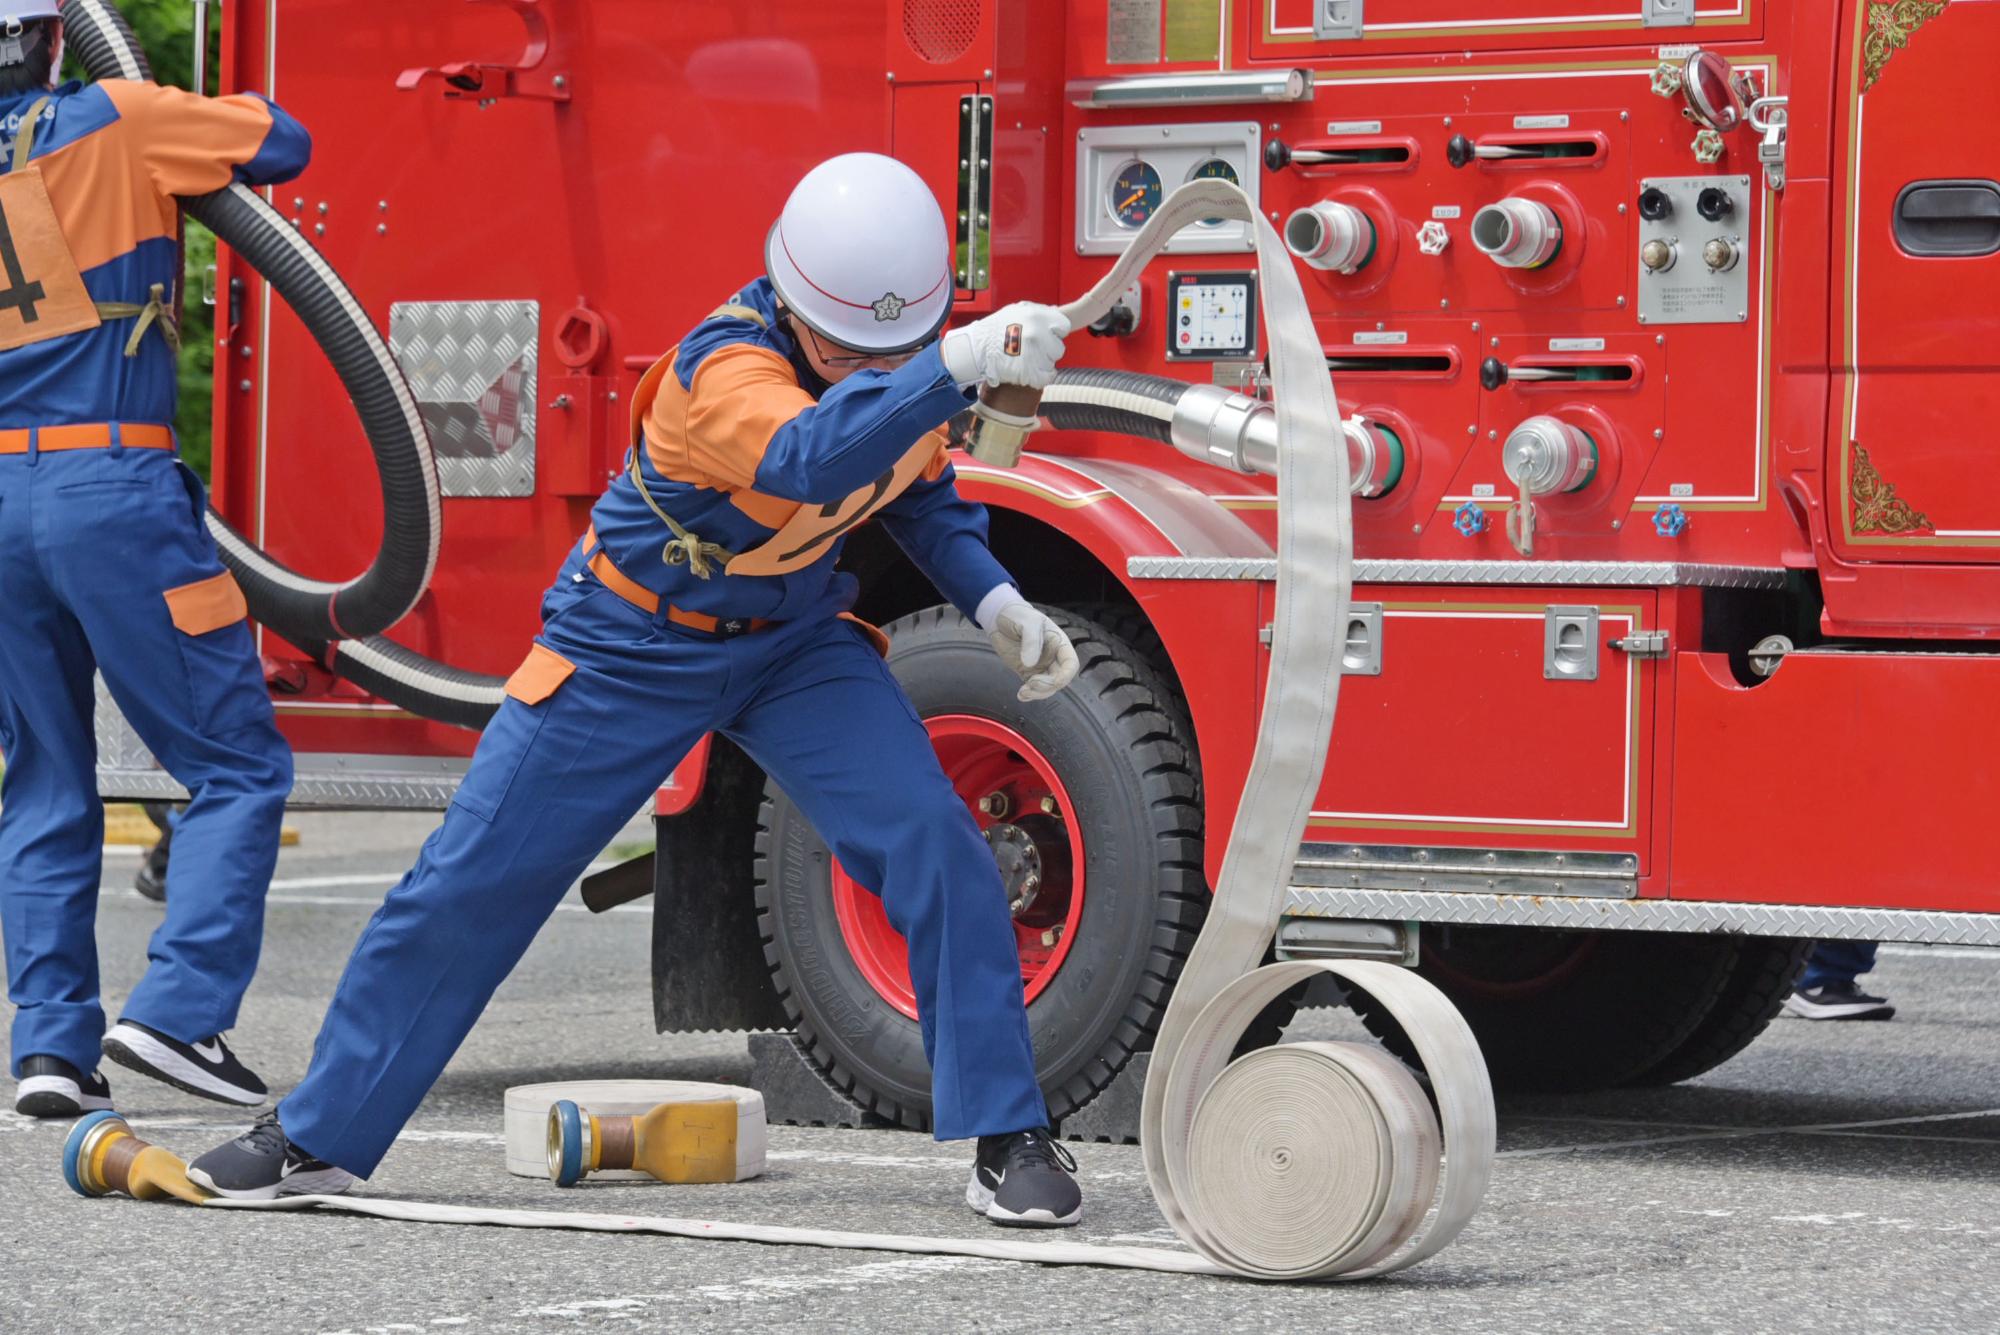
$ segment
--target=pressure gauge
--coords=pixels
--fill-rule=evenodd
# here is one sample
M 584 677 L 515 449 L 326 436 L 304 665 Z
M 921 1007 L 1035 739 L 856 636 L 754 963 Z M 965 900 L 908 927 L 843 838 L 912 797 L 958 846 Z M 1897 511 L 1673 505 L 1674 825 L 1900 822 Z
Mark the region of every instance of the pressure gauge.
M 1240 184 L 1240 179 L 1234 167 L 1228 162 L 1220 158 L 1211 157 L 1202 161 L 1191 170 L 1188 176 L 1189 181 L 1212 179 L 1224 180 L 1232 184 Z M 1230 220 L 1218 217 L 1200 219 L 1198 225 L 1205 227 L 1217 227 Z
M 1114 219 L 1122 226 L 1133 229 L 1141 228 L 1150 218 L 1162 199 L 1162 183 L 1158 171 L 1142 160 L 1133 160 L 1120 169 L 1112 181 L 1107 204 Z

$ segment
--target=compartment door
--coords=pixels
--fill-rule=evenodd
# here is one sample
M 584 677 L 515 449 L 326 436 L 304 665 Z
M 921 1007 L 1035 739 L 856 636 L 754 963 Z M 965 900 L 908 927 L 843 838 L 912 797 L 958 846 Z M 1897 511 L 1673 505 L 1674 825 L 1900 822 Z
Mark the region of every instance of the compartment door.
M 1848 151 L 1843 160 L 1845 225 L 1838 234 L 1836 292 L 1842 293 L 1834 420 L 1844 428 L 1829 439 L 1828 498 L 1836 544 L 1849 559 L 1972 562 L 2000 561 L 2000 301 L 2000 119 L 1955 110 L 1993 106 L 1991 62 L 1979 56 L 2000 49 L 2000 4 L 1866 6 L 1873 18 L 1849 17 L 1844 105 Z

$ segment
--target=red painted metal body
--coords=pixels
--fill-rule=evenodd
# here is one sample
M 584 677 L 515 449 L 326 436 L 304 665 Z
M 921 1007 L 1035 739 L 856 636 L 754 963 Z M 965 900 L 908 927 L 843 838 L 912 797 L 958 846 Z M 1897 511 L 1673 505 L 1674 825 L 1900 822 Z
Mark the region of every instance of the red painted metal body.
M 1112 263 L 1076 243 L 1079 133 L 1134 126 L 1250 125 L 1261 147 L 1391 150 L 1383 161 L 1254 170 L 1270 218 L 1328 198 L 1368 212 L 1381 237 L 1377 260 L 1352 276 L 1301 267 L 1344 408 L 1391 426 L 1409 451 L 1401 483 L 1354 508 L 1361 557 L 1457 563 L 1511 561 L 1501 442 L 1524 417 L 1548 414 L 1590 432 L 1601 463 L 1586 489 L 1542 501 L 1534 561 L 1679 563 L 1783 570 L 1828 640 L 1979 642 L 2000 634 L 1999 259 L 1910 257 L 1890 230 L 1898 192 L 1915 178 L 2000 177 L 2000 130 L 1972 116 L 2000 42 L 2000 5 L 1917 6 L 1894 42 L 1856 1 L 1699 0 L 1696 27 L 1660 30 L 1569 0 L 1369 0 L 1367 41 L 1315 40 L 1310 0 L 893 0 L 832 6 L 793 0 L 663 6 L 652 0 L 416 0 L 365 24 L 341 0 L 273 0 L 234 9 L 225 80 L 271 93 L 315 130 L 314 167 L 277 197 L 384 325 L 394 301 L 538 301 L 542 355 L 537 482 L 530 497 L 450 498 L 434 590 L 394 638 L 457 665 L 503 673 L 536 629 L 538 597 L 623 448 L 623 398 L 651 359 L 758 268 L 765 227 L 807 165 L 845 149 L 894 151 L 956 207 L 961 98 L 994 98 L 991 281 L 960 291 L 961 312 L 1076 295 Z M 1503 587 L 1446 573 L 1358 587 L 1383 609 L 1382 672 L 1349 679 L 1311 838 L 1355 843 L 1631 853 L 1644 897 L 2000 911 L 1971 818 L 2000 798 L 1993 659 L 1900 652 L 1808 655 L 1749 685 L 1726 666 L 1718 589 L 1560 578 Z M 1118 585 L 1153 625 L 1180 680 L 1201 750 L 1214 872 L 1255 740 L 1271 586 L 1250 580 L 1130 577 L 1130 558 L 1257 554 L 1274 537 L 1273 487 L 1126 438 L 1049 435 L 1019 473 L 961 465 L 964 491 L 1015 520 L 996 534 L 1061 535 L 1085 579 Z M 334 378 L 295 322 L 225 255 L 228 328 L 218 347 L 217 503 L 284 561 L 341 574 L 368 559 L 379 517 L 366 449 Z M 1638 187 L 1647 178 L 1714 175 L 1751 181 L 1734 217 L 1750 294 L 1740 318 L 1653 326 L 1640 322 Z M 1790 101 L 1784 189 L 1767 186 L 1750 129 L 1723 136 L 1719 161 L 1698 163 L 1681 101 L 1652 91 L 1664 49 L 1698 43 Z M 465 755 L 473 741 L 315 676 L 317 693 L 279 703 L 300 752 Z M 1295 68 L 1313 71 L 1310 101 L 1092 109 L 1076 104 L 1093 80 Z M 1201 379 L 1209 368 L 1164 356 L 1168 272 L 1249 268 L 1243 252 L 1167 255 L 1148 268 L 1134 336 L 1070 339 L 1070 362 Z M 1466 221 L 1510 195 L 1542 202 L 1563 222 L 1564 247 L 1544 269 L 1504 270 L 1473 250 Z M 1591 682 L 1548 680 L 1541 667 L 1549 605 L 1597 608 L 1601 674 Z M 1604 377 L 1480 386 L 1486 363 L 1615 369 Z M 1455 137 L 1501 150 L 1553 137 L 1584 148 L 1551 157 L 1450 160 Z M 1606 646 L 1641 631 L 1665 631 L 1668 656 L 1639 658 Z M 487 69 L 473 90 L 403 70 Z M 547 27 L 549 49 L 528 64 L 522 10 Z M 1435 221 L 1450 235 L 1443 254 L 1423 254 L 1418 232 Z M 699 790 L 699 762 L 675 776 L 678 810 Z M 1470 503 L 1490 521 L 1468 536 L 1452 520 Z M 1671 537 L 1652 522 L 1665 505 L 1689 520 Z

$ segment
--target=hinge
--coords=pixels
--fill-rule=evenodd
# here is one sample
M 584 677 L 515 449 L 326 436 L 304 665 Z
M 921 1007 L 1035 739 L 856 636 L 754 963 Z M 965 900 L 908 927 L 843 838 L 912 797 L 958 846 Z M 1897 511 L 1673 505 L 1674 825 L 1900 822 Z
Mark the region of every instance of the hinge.
M 1690 26 L 1696 22 L 1695 0 L 1645 0 L 1643 11 L 1643 27 Z
M 1665 630 L 1637 631 L 1631 635 L 1610 642 L 1611 647 L 1625 653 L 1634 659 L 1665 659 L 1669 653 L 1669 635 Z
M 1318 0 L 1314 8 L 1314 36 L 1322 40 L 1360 39 L 1363 35 L 1364 23 L 1364 0 Z

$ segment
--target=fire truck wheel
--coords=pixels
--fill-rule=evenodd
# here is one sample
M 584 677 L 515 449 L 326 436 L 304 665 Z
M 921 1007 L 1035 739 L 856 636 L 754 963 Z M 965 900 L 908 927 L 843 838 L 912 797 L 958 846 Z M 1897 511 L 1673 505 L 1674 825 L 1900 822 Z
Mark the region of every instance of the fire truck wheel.
M 1662 1086 L 1686 1080 L 1716 1067 L 1741 1052 L 1770 1025 L 1791 991 L 1814 943 L 1777 937 L 1743 940 L 1738 958 L 1714 1006 L 1682 1043 L 1661 1061 L 1629 1082 L 1641 1086 Z
M 1736 966 L 1742 944 L 1735 938 L 1686 934 L 1615 931 L 1576 932 L 1510 927 L 1424 925 L 1418 971 L 1446 993 L 1467 1020 L 1479 1043 L 1496 1090 L 1506 1092 L 1577 1092 L 1628 1085 L 1679 1053 L 1715 1008 Z M 1414 1051 L 1399 1027 L 1367 998 L 1356 997 L 1355 1008 L 1370 1031 L 1407 1062 Z
M 1093 621 L 1053 610 L 1077 649 L 1082 669 L 1072 687 L 1046 702 L 1024 705 L 1015 698 L 1020 682 L 995 657 L 986 634 L 953 610 L 933 608 L 890 624 L 892 669 L 929 729 L 945 769 L 995 848 L 1008 880 L 1038 1071 L 1053 1119 L 1061 1120 L 1104 1089 L 1135 1052 L 1150 1046 L 1177 974 L 1204 918 L 1208 895 L 1202 872 L 1202 817 L 1193 747 L 1168 684 L 1131 645 Z M 802 814 L 775 784 L 767 784 L 756 846 L 754 881 L 759 928 L 777 994 L 812 1059 L 837 1088 L 884 1119 L 917 1129 L 929 1125 L 930 1083 L 903 949 L 874 896 L 847 877 Z

